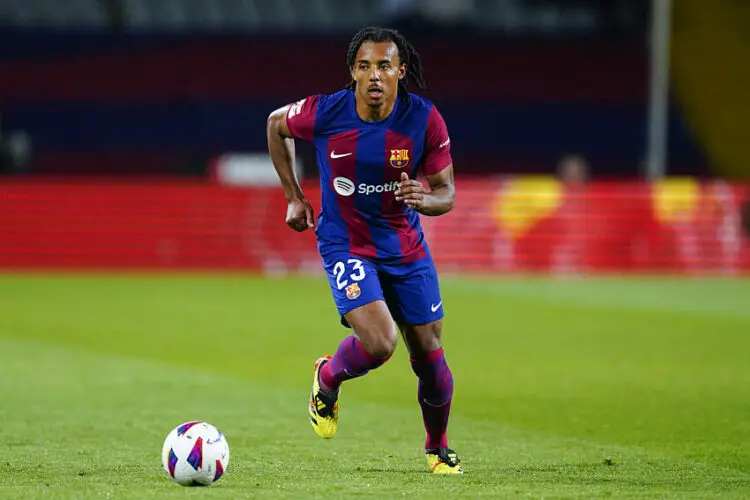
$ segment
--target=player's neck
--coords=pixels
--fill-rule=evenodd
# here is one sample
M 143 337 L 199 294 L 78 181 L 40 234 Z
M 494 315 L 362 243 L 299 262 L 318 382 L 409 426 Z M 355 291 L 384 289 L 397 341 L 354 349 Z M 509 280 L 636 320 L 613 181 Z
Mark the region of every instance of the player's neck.
M 395 95 L 392 99 L 386 100 L 380 107 L 373 107 L 358 99 L 356 101 L 356 111 L 359 117 L 363 120 L 371 122 L 377 122 L 383 120 L 389 116 L 395 107 L 396 101 Z

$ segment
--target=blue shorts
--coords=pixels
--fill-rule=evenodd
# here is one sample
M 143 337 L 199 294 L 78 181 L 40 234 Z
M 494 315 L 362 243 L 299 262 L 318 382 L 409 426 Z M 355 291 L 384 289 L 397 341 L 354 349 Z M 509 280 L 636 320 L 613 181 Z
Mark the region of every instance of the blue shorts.
M 391 264 L 373 262 L 345 252 L 337 252 L 324 256 L 323 263 L 343 326 L 349 326 L 344 317 L 347 312 L 377 300 L 384 300 L 397 324 L 417 325 L 430 323 L 442 319 L 444 314 L 437 273 L 433 260 L 429 255 L 415 262 Z

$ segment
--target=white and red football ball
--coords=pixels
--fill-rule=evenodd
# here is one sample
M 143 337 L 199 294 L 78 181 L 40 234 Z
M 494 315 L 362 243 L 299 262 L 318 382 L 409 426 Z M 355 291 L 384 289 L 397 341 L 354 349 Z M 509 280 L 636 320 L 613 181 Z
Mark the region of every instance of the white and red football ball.
M 215 427 L 207 422 L 199 421 L 190 421 L 179 425 L 169 433 L 164 442 L 162 453 L 162 462 L 165 470 L 176 483 L 185 486 L 201 486 L 213 484 L 221 478 L 226 471 L 229 461 L 229 447 L 225 436 Z

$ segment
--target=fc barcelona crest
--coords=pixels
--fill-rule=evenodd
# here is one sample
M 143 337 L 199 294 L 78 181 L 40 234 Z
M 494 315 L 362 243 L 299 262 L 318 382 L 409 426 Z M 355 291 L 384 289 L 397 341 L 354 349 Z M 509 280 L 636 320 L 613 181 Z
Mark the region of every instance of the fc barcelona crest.
M 346 287 L 346 294 L 348 299 L 352 300 L 358 298 L 361 294 L 361 290 L 358 283 L 355 282 L 350 285 Z
M 407 166 L 409 162 L 409 149 L 392 149 L 391 151 L 390 162 L 393 167 L 398 168 L 402 168 Z

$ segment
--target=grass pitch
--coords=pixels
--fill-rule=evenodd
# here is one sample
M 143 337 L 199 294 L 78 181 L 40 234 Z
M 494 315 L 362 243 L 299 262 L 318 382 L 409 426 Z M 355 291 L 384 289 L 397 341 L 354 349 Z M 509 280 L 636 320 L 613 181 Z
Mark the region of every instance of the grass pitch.
M 416 398 L 416 383 L 402 344 L 387 365 L 343 387 L 339 433 L 331 442 L 318 439 L 309 425 L 306 406 L 313 362 L 321 353 L 333 352 L 346 330 L 341 328 L 324 278 L 256 278 L 244 276 L 90 275 L 0 275 L 0 498 L 239 498 L 274 495 L 292 498 L 413 497 L 583 497 L 734 498 L 750 496 L 750 281 L 646 278 L 569 280 L 508 278 L 493 280 L 445 278 L 443 284 L 445 310 L 444 343 L 456 386 L 449 437 L 468 471 L 463 477 L 435 477 L 426 473 L 422 450 L 424 434 Z M 161 468 L 160 446 L 171 427 L 193 418 L 209 421 L 225 432 L 231 448 L 231 462 L 221 482 L 207 488 L 183 488 L 171 482 Z

